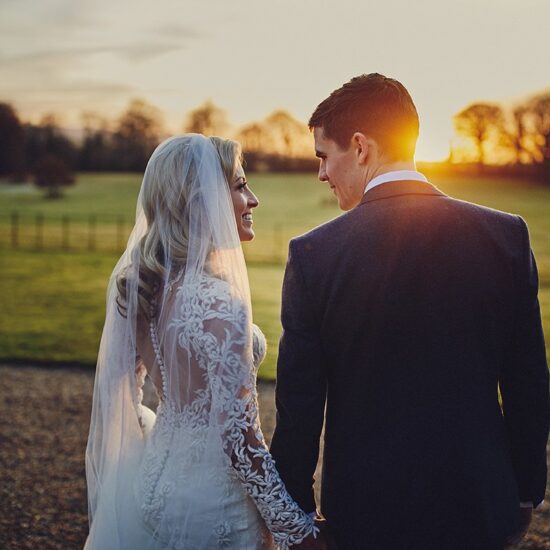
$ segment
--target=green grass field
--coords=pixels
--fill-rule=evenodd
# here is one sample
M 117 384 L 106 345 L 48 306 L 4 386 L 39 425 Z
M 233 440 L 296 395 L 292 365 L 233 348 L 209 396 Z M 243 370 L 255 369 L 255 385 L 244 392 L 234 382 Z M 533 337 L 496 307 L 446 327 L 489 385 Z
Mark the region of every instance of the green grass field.
M 68 190 L 65 197 L 58 201 L 46 201 L 38 191 L 27 185 L 0 185 L 0 293 L 3 305 L 0 320 L 0 361 L 17 360 L 94 364 L 103 323 L 105 291 L 108 277 L 116 261 L 117 217 L 125 216 L 123 239 L 131 227 L 140 180 L 137 174 L 82 174 L 75 187 Z M 249 180 L 261 203 L 255 214 L 256 241 L 245 245 L 253 298 L 254 317 L 268 337 L 269 351 L 259 375 L 266 379 L 273 379 L 280 331 L 279 314 L 281 285 L 288 239 L 340 214 L 325 185 L 317 181 L 315 175 L 288 175 L 250 174 Z M 522 215 L 529 224 L 533 246 L 538 262 L 541 281 L 540 297 L 546 337 L 550 342 L 550 188 L 537 187 L 524 181 L 469 180 L 458 178 L 444 178 L 436 181 L 443 191 L 453 196 Z M 90 214 L 97 216 L 97 251 L 87 251 L 87 225 Z M 19 249 L 11 249 L 10 216 L 16 210 L 19 214 Z M 40 212 L 45 218 L 43 250 L 36 251 L 35 219 Z M 62 252 L 60 221 L 63 216 L 70 216 L 69 252 Z
M 104 252 L 119 252 L 124 248 L 125 240 L 134 222 L 137 196 L 141 182 L 140 176 L 136 174 L 81 174 L 76 186 L 67 190 L 64 198 L 60 200 L 46 200 L 31 184 L 17 185 L 0 185 L 0 246 L 11 244 L 11 214 L 17 211 L 19 220 L 18 241 L 22 247 L 36 247 L 37 239 L 36 220 L 38 214 L 44 217 L 44 250 L 63 249 L 62 222 L 64 217 L 69 218 L 68 245 L 69 250 L 87 250 L 90 230 L 90 217 L 95 217 L 97 225 L 95 232 L 95 249 Z M 245 251 L 250 260 L 282 262 L 285 258 L 288 240 L 293 236 L 339 214 L 336 202 L 314 175 L 291 174 L 287 175 L 252 174 L 248 179 L 260 200 L 260 207 L 254 212 L 255 228 L 258 238 L 246 246 Z

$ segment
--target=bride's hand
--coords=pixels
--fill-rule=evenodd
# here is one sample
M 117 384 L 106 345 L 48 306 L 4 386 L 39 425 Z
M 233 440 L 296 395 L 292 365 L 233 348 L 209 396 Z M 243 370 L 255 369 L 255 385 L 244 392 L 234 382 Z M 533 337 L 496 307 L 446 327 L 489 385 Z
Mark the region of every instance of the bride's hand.
M 312 533 L 307 537 L 299 545 L 292 546 L 292 550 L 337 550 L 336 546 L 327 530 L 325 518 L 317 518 L 315 521 L 315 526 L 319 528 L 319 532 L 316 539 Z

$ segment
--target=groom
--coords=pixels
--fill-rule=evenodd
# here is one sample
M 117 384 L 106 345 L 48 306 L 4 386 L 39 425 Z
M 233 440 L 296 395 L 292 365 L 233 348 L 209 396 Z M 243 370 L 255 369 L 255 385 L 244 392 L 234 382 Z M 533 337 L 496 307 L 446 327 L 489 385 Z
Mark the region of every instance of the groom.
M 526 225 L 522 218 L 454 199 L 434 187 L 415 168 L 414 155 L 419 126 L 417 111 L 407 90 L 397 81 L 375 73 L 354 78 L 321 102 L 309 121 L 320 163 L 319 176 L 336 196 L 343 215 L 291 241 L 283 288 L 282 327 L 277 376 L 277 423 L 271 449 L 279 471 L 291 495 L 307 513 L 317 510 L 312 486 L 326 406 L 321 511 L 340 550 L 495 550 L 521 538 L 530 523 L 531 509 L 543 501 L 547 473 L 545 452 L 549 422 L 548 374 L 537 294 L 537 272 Z M 315 540 L 295 548 L 315 548 Z

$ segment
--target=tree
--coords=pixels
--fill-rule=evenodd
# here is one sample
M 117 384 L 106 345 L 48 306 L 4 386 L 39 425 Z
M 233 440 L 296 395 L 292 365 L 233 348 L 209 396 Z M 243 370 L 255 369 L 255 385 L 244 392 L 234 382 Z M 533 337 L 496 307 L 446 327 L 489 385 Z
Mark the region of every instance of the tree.
M 37 187 L 45 189 L 47 198 L 60 198 L 62 194 L 61 188 L 74 184 L 76 180 L 73 174 L 65 162 L 59 158 L 52 155 L 46 155 L 40 161 L 36 163 L 34 170 L 34 182 Z
M 270 153 L 273 149 L 272 141 L 272 137 L 266 129 L 264 124 L 253 122 L 241 128 L 237 133 L 236 138 L 242 146 L 246 169 L 252 171 L 268 171 L 270 167 L 269 159 Z
M 126 111 L 119 119 L 117 128 L 113 135 L 113 163 L 117 170 L 143 171 L 151 154 L 160 141 L 162 132 L 162 126 L 160 110 L 142 100 L 133 100 Z
M 44 116 L 38 125 L 27 124 L 24 126 L 25 140 L 25 154 L 26 164 L 29 170 L 34 173 L 36 165 L 44 156 L 52 156 L 62 160 L 70 169 L 75 167 L 78 154 L 77 148 L 72 141 L 65 136 L 59 127 L 57 117 L 53 114 L 49 114 Z
M 224 110 L 216 106 L 211 100 L 207 100 L 205 103 L 190 112 L 187 118 L 187 122 L 184 128 L 185 132 L 198 133 L 207 136 L 219 135 L 222 136 L 226 134 L 229 126 L 226 114 Z
M 241 143 L 242 147 L 245 152 L 256 153 L 264 152 L 272 148 L 270 145 L 271 137 L 263 125 L 259 123 L 251 123 L 241 128 L 237 134 L 236 139 Z
M 495 104 L 483 103 L 476 103 L 469 106 L 454 116 L 454 123 L 456 132 L 460 137 L 465 138 L 470 142 L 475 151 L 474 158 L 480 166 L 486 164 L 488 159 L 487 153 L 491 144 L 498 146 L 504 131 L 504 115 L 501 107 Z
M 311 158 L 312 146 L 310 133 L 306 125 L 301 123 L 284 110 L 276 110 L 267 117 L 264 121 L 252 123 L 240 129 L 236 137 L 241 143 L 245 152 L 255 153 L 267 155 L 277 155 L 288 158 Z
M 539 163 L 539 173 L 545 178 L 550 178 L 550 90 L 532 98 L 528 103 L 527 107 L 531 121 L 534 137 L 535 152 L 534 155 L 535 161 Z
M 311 156 L 312 146 L 310 133 L 306 125 L 301 123 L 297 120 L 289 113 L 283 110 L 277 110 L 267 117 L 264 127 L 267 133 L 271 135 L 274 148 L 273 152 L 280 155 L 291 158 L 302 158 Z
M 24 137 L 23 128 L 15 111 L 12 106 L 6 103 L 0 103 L 0 177 L 5 176 L 9 176 L 15 179 L 22 179 L 24 170 Z
M 317 161 L 312 154 L 312 137 L 306 125 L 298 121 L 290 114 L 283 110 L 276 110 L 263 121 L 249 124 L 240 129 L 235 138 L 241 142 L 247 167 L 252 170 L 261 171 L 315 171 L 317 167 Z
M 111 148 L 112 146 L 108 129 L 107 121 L 95 113 L 86 112 L 82 114 L 82 119 L 84 130 L 84 138 L 80 148 L 78 165 L 80 170 L 99 171 L 108 170 L 111 166 Z
M 515 156 L 515 164 L 528 163 L 532 161 L 532 153 L 529 146 L 529 134 L 526 122 L 526 118 L 527 108 L 523 105 L 519 105 L 513 110 L 512 115 L 513 125 L 512 130 L 509 134 L 509 142 Z

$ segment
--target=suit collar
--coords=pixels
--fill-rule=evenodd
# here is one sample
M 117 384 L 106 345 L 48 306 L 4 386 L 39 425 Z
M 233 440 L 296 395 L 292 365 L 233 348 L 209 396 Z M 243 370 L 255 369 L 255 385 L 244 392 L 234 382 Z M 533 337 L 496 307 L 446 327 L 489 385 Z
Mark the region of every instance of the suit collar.
M 387 182 L 367 191 L 362 198 L 360 205 L 379 200 L 404 195 L 421 195 L 446 196 L 444 193 L 428 182 L 401 180 L 403 181 L 395 181 Z

